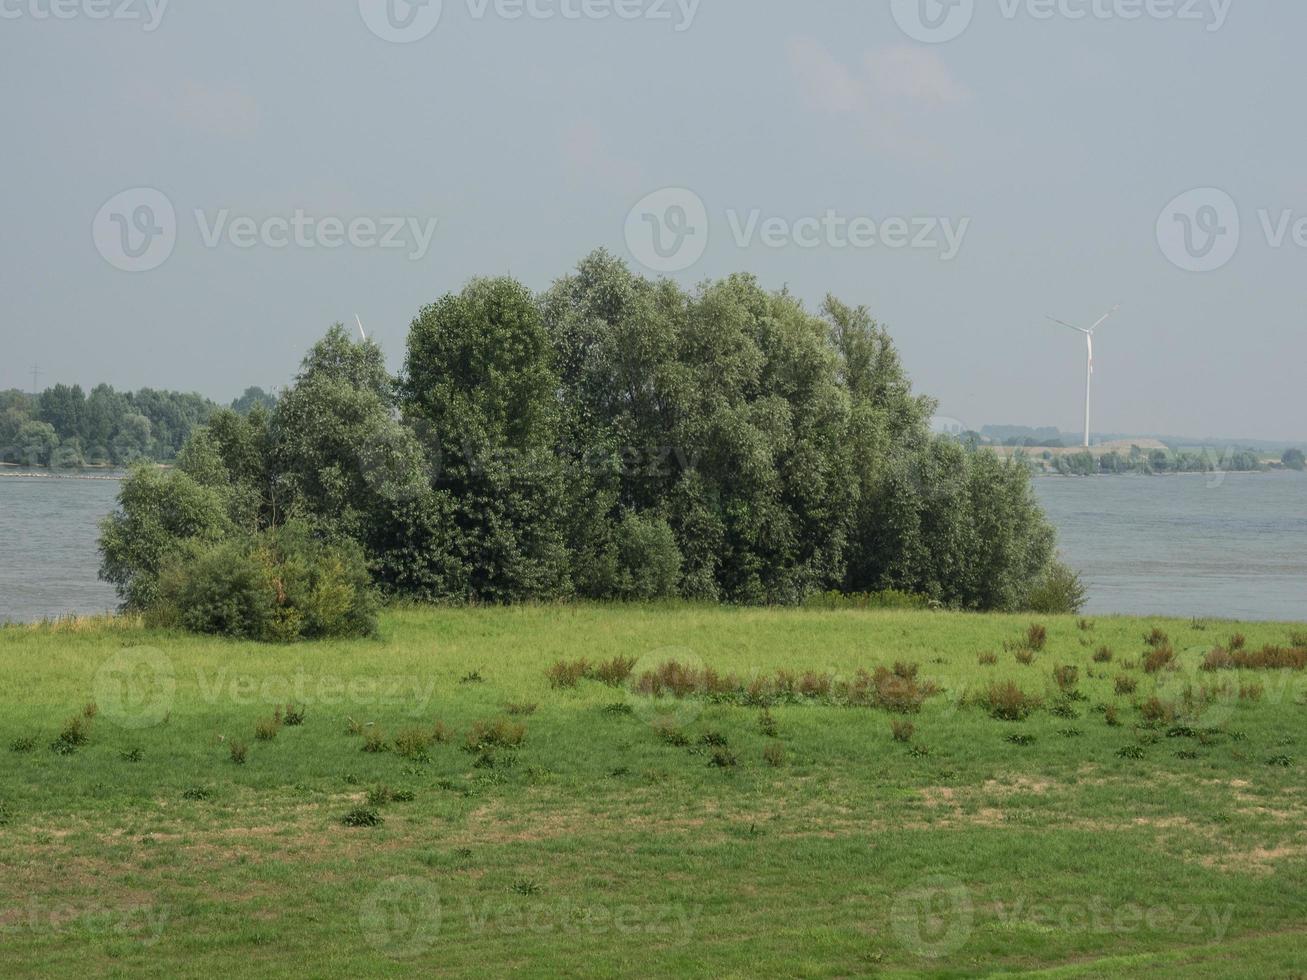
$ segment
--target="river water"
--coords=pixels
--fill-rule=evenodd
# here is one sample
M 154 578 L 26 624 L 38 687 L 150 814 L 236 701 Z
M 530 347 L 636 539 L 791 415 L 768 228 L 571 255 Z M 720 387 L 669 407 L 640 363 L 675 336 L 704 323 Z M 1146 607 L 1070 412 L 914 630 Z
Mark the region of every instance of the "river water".
M 1307 474 L 1279 472 L 1217 476 L 1103 476 L 1088 478 L 1041 477 L 1034 480 L 1037 494 L 1058 530 L 1065 559 L 1082 573 L 1090 593 L 1089 613 L 1307 621 Z M 115 481 L 0 476 L 0 620 L 29 621 L 66 614 L 103 612 L 117 605 L 113 588 L 98 580 L 97 523 L 112 509 L 119 484 Z

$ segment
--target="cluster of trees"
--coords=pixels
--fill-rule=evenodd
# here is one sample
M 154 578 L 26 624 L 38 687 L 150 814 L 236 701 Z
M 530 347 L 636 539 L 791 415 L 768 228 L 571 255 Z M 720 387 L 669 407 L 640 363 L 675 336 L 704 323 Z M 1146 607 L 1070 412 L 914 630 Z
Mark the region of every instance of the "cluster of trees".
M 1087 476 L 1099 474 L 1137 473 L 1147 475 L 1173 473 L 1252 472 L 1264 469 L 1259 456 L 1250 450 L 1241 450 L 1220 455 L 1185 451 L 1172 453 L 1159 449 L 1146 452 L 1136 446 L 1126 455 L 1113 451 L 1097 456 L 1089 452 L 1052 456 L 1052 463 L 1059 474 L 1073 476 Z
M 867 313 L 830 298 L 815 315 L 787 292 L 765 292 L 751 276 L 737 275 L 686 292 L 670 281 L 645 280 L 602 251 L 538 296 L 510 278 L 480 279 L 422 309 L 412 324 L 402 373 L 388 375 L 380 349 L 335 326 L 309 352 L 296 379 L 271 409 L 217 413 L 191 436 L 171 474 L 137 472 L 124 486 L 120 510 L 104 525 L 104 573 L 131 606 L 147 608 L 158 597 L 160 572 L 186 544 L 264 535 L 292 520 L 321 542 L 359 547 L 374 581 L 384 594 L 436 601 L 683 598 L 732 603 L 796 603 L 830 590 L 852 593 L 897 589 L 965 609 L 1017 609 L 1064 578 L 1054 559 L 1054 533 L 1034 500 L 1026 467 L 930 434 L 933 401 L 913 393 L 889 335 Z
M 0 391 L 0 461 L 30 466 L 73 468 L 88 465 L 127 465 L 140 460 L 172 461 L 197 427 L 206 423 L 220 407 L 199 394 L 144 389 L 134 392 L 118 392 L 107 384 L 98 385 L 87 395 L 79 385 L 58 384 L 35 396 L 16 390 Z M 257 388 L 250 388 L 232 407 L 246 413 L 256 405 L 271 406 L 276 400 Z
M 1287 469 L 1293 470 L 1301 472 L 1307 469 L 1307 455 L 1300 449 L 1295 447 L 1287 450 L 1282 454 L 1281 465 Z

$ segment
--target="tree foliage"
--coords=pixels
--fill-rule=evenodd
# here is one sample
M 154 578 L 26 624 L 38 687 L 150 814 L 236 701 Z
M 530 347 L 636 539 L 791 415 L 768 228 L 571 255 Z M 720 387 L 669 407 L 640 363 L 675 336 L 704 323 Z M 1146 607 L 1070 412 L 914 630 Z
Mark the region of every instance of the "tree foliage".
M 745 274 L 686 290 L 667 280 L 650 281 L 601 250 L 538 297 L 508 278 L 478 280 L 422 309 L 412 323 L 401 376 L 388 375 L 380 349 L 336 326 L 307 354 L 300 372 L 271 408 L 215 412 L 182 449 L 173 483 L 138 471 L 123 489 L 122 512 L 106 524 L 106 570 L 133 605 L 149 598 L 132 583 L 158 581 L 162 547 L 136 555 L 123 543 L 129 523 L 197 539 L 211 562 L 213 540 L 240 539 L 224 556 L 255 554 L 261 537 L 291 522 L 324 547 L 358 547 L 376 584 L 387 594 L 429 600 L 512 602 L 569 598 L 648 600 L 669 597 L 739 603 L 800 603 L 828 593 L 907 594 L 962 609 L 1012 609 L 1026 606 L 1056 578 L 1053 532 L 1034 499 L 1025 465 L 929 432 L 934 402 L 914 392 L 889 334 L 865 311 L 829 298 L 815 314 L 787 291 L 769 292 Z M 165 490 L 204 504 L 205 520 L 171 524 L 158 513 Z

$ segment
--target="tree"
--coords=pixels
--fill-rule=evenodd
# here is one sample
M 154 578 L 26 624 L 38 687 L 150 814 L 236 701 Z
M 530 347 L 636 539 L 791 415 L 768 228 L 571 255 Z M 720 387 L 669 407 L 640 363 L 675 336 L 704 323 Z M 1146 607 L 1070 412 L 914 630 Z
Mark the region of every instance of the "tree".
M 118 499 L 118 509 L 101 523 L 100 547 L 102 558 L 100 577 L 116 586 L 125 610 L 148 610 L 157 600 L 160 573 L 165 563 L 183 554 L 192 543 L 217 542 L 233 531 L 227 516 L 225 498 L 216 490 L 199 484 L 187 474 L 178 470 L 166 472 L 145 465 L 134 470 L 122 485 Z
M 1285 451 L 1282 456 L 1282 464 L 1289 469 L 1299 471 L 1304 471 L 1307 467 L 1307 458 L 1302 449 L 1294 447 Z
M 53 426 L 44 421 L 28 421 L 21 425 L 16 438 L 16 460 L 26 466 L 48 466 L 60 443 L 59 438 Z
M 277 401 L 276 396 L 268 393 L 259 387 L 248 387 L 243 394 L 232 403 L 231 409 L 239 414 L 244 415 L 248 414 L 257 406 L 269 411 L 275 408 Z
M 423 428 L 440 460 L 437 487 L 452 509 L 445 539 L 466 583 L 467 596 L 497 603 L 552 598 L 570 593 L 563 528 L 564 494 L 556 448 L 559 431 L 558 378 L 554 370 L 549 342 L 534 297 L 514 280 L 504 278 L 473 281 L 458 295 L 448 295 L 422 310 L 411 326 L 402 387 L 405 415 Z

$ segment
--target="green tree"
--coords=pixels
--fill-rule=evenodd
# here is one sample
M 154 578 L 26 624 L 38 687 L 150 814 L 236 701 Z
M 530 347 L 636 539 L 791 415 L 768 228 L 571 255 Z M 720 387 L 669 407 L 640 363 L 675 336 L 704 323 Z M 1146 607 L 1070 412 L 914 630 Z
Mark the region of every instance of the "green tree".
M 100 577 L 116 586 L 125 610 L 144 610 L 153 606 L 158 596 L 159 575 L 165 563 L 184 554 L 192 544 L 218 541 L 233 532 L 222 493 L 203 486 L 181 470 L 163 471 L 147 466 L 137 467 L 121 485 L 117 510 L 101 523 L 100 547 L 102 558 Z
M 1294 447 L 1285 451 L 1282 456 L 1282 464 L 1287 468 L 1292 470 L 1301 471 L 1307 469 L 1307 458 L 1302 449 Z
M 276 396 L 268 393 L 259 387 L 248 387 L 240 397 L 233 401 L 231 409 L 241 415 L 247 415 L 256 407 L 260 407 L 268 411 L 274 410 L 277 401 Z
M 467 596 L 497 603 L 561 596 L 570 592 L 563 527 L 564 499 L 560 464 L 556 453 L 559 430 L 558 379 L 536 301 L 524 287 L 508 278 L 472 281 L 459 295 L 448 295 L 422 310 L 411 326 L 402 388 L 406 416 L 422 427 L 439 458 L 437 486 L 449 505 L 450 522 L 443 530 L 451 558 L 459 564 Z

